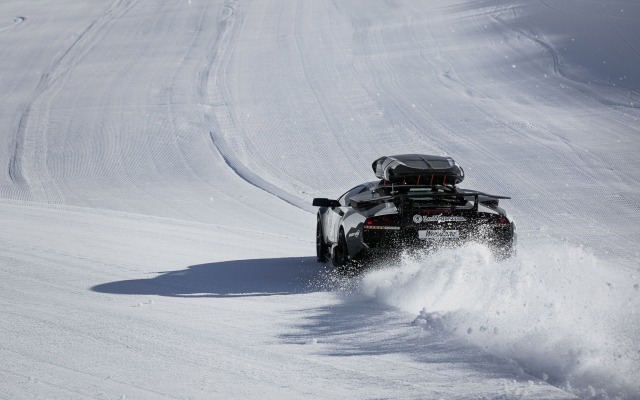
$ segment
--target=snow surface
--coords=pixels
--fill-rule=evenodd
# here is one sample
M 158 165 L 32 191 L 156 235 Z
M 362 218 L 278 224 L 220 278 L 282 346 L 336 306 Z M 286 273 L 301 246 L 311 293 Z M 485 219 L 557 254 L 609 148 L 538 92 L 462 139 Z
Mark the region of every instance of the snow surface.
M 289 0 L 47 1 L 2 0 L 0 7 L 0 308 L 0 399 L 213 398 L 640 399 L 640 249 L 640 4 L 635 0 L 562 0 L 301 1 Z M 314 259 L 314 196 L 336 196 L 357 183 L 373 179 L 369 164 L 380 156 L 408 152 L 450 155 L 466 169 L 464 186 L 514 197 L 503 203 L 518 224 L 518 256 L 498 262 L 480 245 L 410 255 L 346 281 Z

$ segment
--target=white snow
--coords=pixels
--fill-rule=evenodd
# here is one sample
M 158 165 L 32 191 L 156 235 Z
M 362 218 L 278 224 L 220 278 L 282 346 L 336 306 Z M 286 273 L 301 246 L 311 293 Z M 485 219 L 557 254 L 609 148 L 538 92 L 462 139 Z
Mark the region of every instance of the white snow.
M 634 0 L 596 2 L 585 0 L 372 1 L 216 0 L 26 2 L 7 0 L 0 3 L 0 341 L 0 399 L 58 398 L 351 398 L 490 399 L 639 398 L 640 345 L 640 250 L 640 5 Z M 503 205 L 515 218 L 519 234 L 518 256 L 498 262 L 480 244 L 409 256 L 346 281 L 315 260 L 313 197 L 337 196 L 355 184 L 372 179 L 371 162 L 380 156 L 409 152 L 450 155 L 466 169 L 465 187 L 513 197 Z
M 408 256 L 396 266 L 370 272 L 363 279 L 363 291 L 383 303 L 408 311 L 424 308 L 414 322 L 430 331 L 452 333 L 492 354 L 516 361 L 525 370 L 541 379 L 565 388 L 570 384 L 579 389 L 593 388 L 606 389 L 610 393 L 634 393 L 637 387 L 637 369 L 640 358 L 637 348 L 637 322 L 631 320 L 637 311 L 633 309 L 626 313 L 613 311 L 622 305 L 635 308 L 638 302 L 629 274 L 617 273 L 618 265 L 612 265 L 596 257 L 585 249 L 567 245 L 521 246 L 517 257 L 502 261 L 494 260 L 489 249 L 477 244 L 454 249 L 447 249 L 430 255 Z

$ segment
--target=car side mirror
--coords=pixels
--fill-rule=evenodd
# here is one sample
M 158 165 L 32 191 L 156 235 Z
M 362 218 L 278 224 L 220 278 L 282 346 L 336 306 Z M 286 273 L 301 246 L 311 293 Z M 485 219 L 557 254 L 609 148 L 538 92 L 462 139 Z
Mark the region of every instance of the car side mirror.
M 339 207 L 340 203 L 336 200 L 332 200 L 327 198 L 314 198 L 313 201 L 312 205 L 316 207 L 325 207 L 330 208 Z

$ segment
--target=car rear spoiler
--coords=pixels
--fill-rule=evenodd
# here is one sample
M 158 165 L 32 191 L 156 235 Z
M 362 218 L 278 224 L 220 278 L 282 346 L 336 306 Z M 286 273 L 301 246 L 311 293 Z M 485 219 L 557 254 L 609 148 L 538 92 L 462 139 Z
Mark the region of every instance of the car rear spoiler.
M 499 199 L 511 199 L 511 197 L 495 195 L 477 191 L 461 192 L 444 191 L 446 192 L 428 192 L 428 189 L 423 186 L 409 185 L 394 185 L 389 195 L 383 195 L 374 198 L 366 197 L 359 199 L 357 195 L 352 198 L 350 204 L 353 208 L 363 207 L 390 202 L 394 202 L 403 200 L 417 194 L 427 195 L 431 197 L 456 198 L 474 198 L 474 203 L 473 210 L 478 210 L 478 203 L 484 203 L 491 207 L 497 207 Z M 415 188 L 426 189 L 424 192 L 400 193 L 399 189 L 408 189 Z

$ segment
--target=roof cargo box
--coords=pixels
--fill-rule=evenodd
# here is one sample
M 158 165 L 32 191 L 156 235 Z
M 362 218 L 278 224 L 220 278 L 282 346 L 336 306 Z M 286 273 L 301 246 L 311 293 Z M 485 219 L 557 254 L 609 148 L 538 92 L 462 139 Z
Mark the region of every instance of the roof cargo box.
M 463 181 L 464 177 L 464 170 L 450 157 L 446 157 L 430 155 L 412 154 L 404 154 L 406 155 L 384 156 L 376 160 L 372 165 L 375 175 L 380 179 L 394 183 L 426 185 L 455 185 Z

